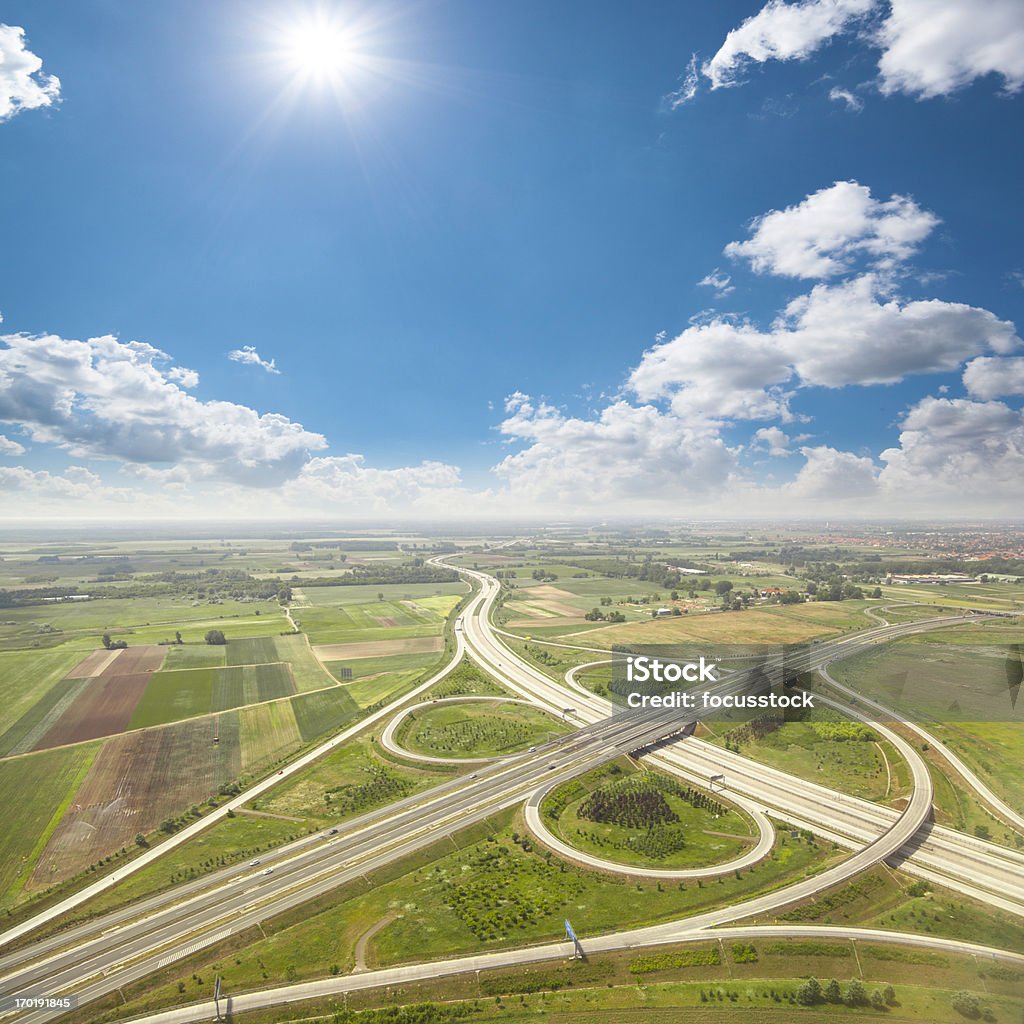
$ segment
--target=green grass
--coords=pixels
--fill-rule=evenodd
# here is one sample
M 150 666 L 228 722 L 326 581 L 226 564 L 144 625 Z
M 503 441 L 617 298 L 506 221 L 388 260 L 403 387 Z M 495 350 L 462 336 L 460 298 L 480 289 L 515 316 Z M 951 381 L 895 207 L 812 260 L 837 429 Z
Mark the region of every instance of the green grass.
M 0 805 L 4 808 L 5 824 L 0 833 L 0 907 L 11 906 L 16 899 L 89 768 L 99 747 L 97 742 L 13 759 L 0 762 Z
M 32 708 L 35 703 L 44 698 L 55 684 L 65 676 L 83 657 L 81 652 L 58 650 L 0 653 L 0 735 L 7 730 Z M 0 613 L 0 618 L 6 618 L 9 609 L 3 609 Z M 0 749 L 4 746 L 0 739 Z
M 29 752 L 33 747 L 64 711 L 89 684 L 88 679 L 61 679 L 54 683 L 46 693 L 30 707 L 24 715 L 0 736 L 0 756 Z
M 852 795 L 875 800 L 890 798 L 898 794 L 896 766 L 901 760 L 890 744 L 882 742 L 882 750 L 876 743 L 859 739 L 833 740 L 830 727 L 850 721 L 831 709 L 819 707 L 810 712 L 805 720 L 784 722 L 777 728 L 760 736 L 751 724 L 731 726 L 723 720 L 713 720 L 707 724 L 714 734 L 705 738 L 720 746 L 730 743 L 745 755 L 776 768 Z M 893 773 L 891 790 L 885 766 L 886 757 Z
M 432 699 L 452 696 L 475 695 L 510 695 L 508 691 L 487 675 L 473 662 L 466 657 L 439 682 L 429 690 L 427 696 Z
M 307 636 L 295 634 L 274 637 L 277 659 L 288 663 L 298 691 L 303 692 L 320 689 L 331 684 L 332 680 L 330 674 L 311 652 Z
M 750 847 L 742 838 L 752 836 L 751 825 L 747 818 L 717 796 L 703 794 L 727 809 L 724 815 L 716 817 L 715 808 L 699 807 L 669 791 L 664 792 L 665 802 L 678 820 L 662 826 L 659 835 L 652 836 L 645 827 L 627 827 L 611 822 L 594 821 L 583 813 L 592 793 L 600 791 L 610 794 L 642 784 L 648 778 L 674 785 L 677 781 L 658 772 L 642 773 L 634 770 L 630 762 L 621 760 L 594 770 L 554 792 L 545 804 L 543 810 L 548 826 L 569 845 L 584 852 L 618 863 L 659 868 L 693 868 L 732 860 Z M 686 844 L 679 847 L 679 838 Z
M 227 666 L 260 665 L 275 662 L 279 659 L 274 637 L 255 637 L 251 638 L 230 640 L 226 645 L 226 662 Z
M 385 673 L 402 672 L 412 670 L 422 670 L 436 663 L 441 655 L 437 652 L 425 652 L 346 660 L 326 663 L 326 668 L 336 680 L 342 680 L 342 668 L 349 669 L 351 673 L 350 680 L 357 680 Z
M 359 717 L 360 709 L 358 705 L 342 686 L 331 690 L 321 692 L 302 694 L 291 701 L 302 740 L 307 742 L 323 734 L 335 731 L 343 726 L 351 724 Z
M 166 669 L 190 669 L 223 667 L 226 663 L 226 646 L 203 644 L 175 645 L 168 646 L 164 665 Z
M 172 722 L 286 696 L 295 692 L 288 665 L 277 663 L 201 669 L 165 670 L 154 673 L 136 708 L 129 726 L 133 729 Z
M 375 709 L 393 701 L 414 687 L 424 675 L 424 670 L 415 669 L 410 671 L 382 675 L 364 679 L 344 687 L 350 697 L 363 709 Z
M 440 595 L 461 597 L 468 593 L 468 586 L 460 582 L 446 583 L 363 585 L 299 588 L 301 592 L 298 596 L 296 614 L 302 613 L 304 604 L 318 606 L 341 605 L 358 605 L 377 602 L 379 593 L 383 593 L 385 602 L 408 600 L 416 601 Z
M 302 818 L 319 827 L 374 808 L 396 798 L 383 792 L 380 796 L 368 785 L 383 772 L 389 773 L 403 782 L 401 795 L 409 795 L 423 790 L 449 777 L 446 773 L 397 765 L 383 754 L 369 737 L 362 736 L 337 748 L 306 770 L 284 781 L 258 801 L 259 810 Z
M 407 716 L 399 730 L 399 744 L 412 752 L 433 756 L 464 758 L 502 756 L 517 752 L 564 734 L 567 730 L 561 723 L 536 708 L 513 703 L 489 702 L 441 704 L 417 711 Z

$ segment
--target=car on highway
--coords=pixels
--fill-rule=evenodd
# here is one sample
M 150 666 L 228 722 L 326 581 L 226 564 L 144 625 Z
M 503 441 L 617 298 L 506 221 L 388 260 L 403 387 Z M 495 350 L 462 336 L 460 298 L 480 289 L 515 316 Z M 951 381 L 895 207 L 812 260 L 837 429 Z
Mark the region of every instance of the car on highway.
M 535 752 L 537 748 L 535 747 L 537 746 L 531 746 L 528 748 L 528 752 Z
M 265 869 L 262 873 L 264 876 L 269 875 L 273 873 L 274 869 L 273 867 L 269 867 Z
M 249 866 L 257 866 L 261 863 L 261 859 L 255 859 L 249 862 Z
M 335 827 L 328 830 L 327 835 L 330 836 L 338 834 L 339 829 Z

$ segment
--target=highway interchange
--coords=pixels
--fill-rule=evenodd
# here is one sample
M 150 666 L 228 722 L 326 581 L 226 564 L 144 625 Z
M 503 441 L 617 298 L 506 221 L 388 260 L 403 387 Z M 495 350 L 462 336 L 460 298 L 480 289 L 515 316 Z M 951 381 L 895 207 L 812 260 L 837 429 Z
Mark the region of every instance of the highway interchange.
M 341 824 L 338 833 L 306 837 L 263 857 L 261 866 L 237 865 L 6 953 L 4 948 L 55 916 L 52 911 L 0 936 L 0 994 L 76 992 L 83 1004 L 410 854 L 505 809 L 526 803 L 529 826 L 561 854 L 585 862 L 581 854 L 559 848 L 540 823 L 537 809 L 542 793 L 614 756 L 651 747 L 686 724 L 677 711 L 611 716 L 609 704 L 580 686 L 572 670 L 564 681 L 554 680 L 515 654 L 498 636 L 489 619 L 501 585 L 485 573 L 459 568 L 478 588 L 456 621 L 454 666 L 466 653 L 519 697 L 577 726 L 576 732 L 516 757 L 473 766 L 474 771 L 413 797 Z M 808 830 L 854 852 L 823 872 L 774 892 L 674 922 L 584 939 L 588 951 L 708 938 L 707 930 L 772 912 L 796 900 L 813 896 L 880 862 L 900 863 L 903 869 L 1013 913 L 1024 915 L 1024 854 L 929 824 L 933 794 L 930 771 L 917 751 L 898 734 L 884 730 L 911 770 L 914 790 L 902 811 L 860 800 L 774 770 L 691 737 L 657 745 L 644 759 L 705 787 L 713 774 L 725 774 L 730 798 L 749 813 L 760 831 L 758 843 L 741 858 L 746 866 L 769 854 L 773 838 L 768 816 Z M 313 984 L 318 995 L 510 963 L 524 963 L 566 955 L 563 943 L 373 972 L 232 998 L 234 1010 L 296 1001 Z M 944 619 L 881 626 L 807 649 L 805 669 L 826 670 L 829 663 L 887 639 L 964 621 L 960 615 Z M 311 752 L 285 771 L 290 775 L 352 735 L 386 721 L 388 742 L 393 743 L 396 710 L 430 688 L 446 669 L 397 702 Z M 212 1018 L 212 1003 L 206 1002 L 152 1017 L 152 1021 L 198 1021 Z M 954 768 L 998 814 L 1001 802 L 962 763 Z M 979 948 L 929 937 L 886 933 L 890 940 L 922 944 L 929 941 L 979 954 Z M 27 1023 L 55 1019 L 52 1013 L 34 1010 L 16 1018 Z M 985 954 L 1024 964 L 1024 956 L 981 949 Z M 738 671 L 722 685 L 739 689 L 745 682 Z M 57 913 L 67 913 L 81 898 L 62 903 Z M 1016 825 L 1011 809 L 1004 806 L 1003 818 Z M 853 928 L 840 930 L 848 937 L 862 933 Z M 234 802 L 252 800 L 252 789 Z M 712 876 L 724 866 L 697 873 Z M 768 927 L 746 926 L 744 934 Z

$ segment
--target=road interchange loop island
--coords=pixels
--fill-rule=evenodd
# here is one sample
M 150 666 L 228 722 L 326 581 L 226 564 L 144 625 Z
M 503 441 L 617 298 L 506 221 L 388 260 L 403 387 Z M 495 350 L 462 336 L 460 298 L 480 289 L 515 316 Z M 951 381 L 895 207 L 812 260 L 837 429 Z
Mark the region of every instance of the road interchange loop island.
M 1024 418 L 1024 0 L 74 0 L 7 0 L 0 20 L 0 530 L 0 1024 L 903 1024 L 1024 1022 Z

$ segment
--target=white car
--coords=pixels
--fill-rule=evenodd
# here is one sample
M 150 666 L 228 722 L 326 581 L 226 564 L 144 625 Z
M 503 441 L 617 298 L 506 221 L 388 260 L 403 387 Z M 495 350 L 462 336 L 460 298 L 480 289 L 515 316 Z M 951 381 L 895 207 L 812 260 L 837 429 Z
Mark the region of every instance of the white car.
M 260 859 L 255 859 L 249 862 L 249 866 L 257 866 L 261 863 Z
M 272 874 L 274 870 L 273 867 L 267 867 L 262 873 L 264 876 Z

